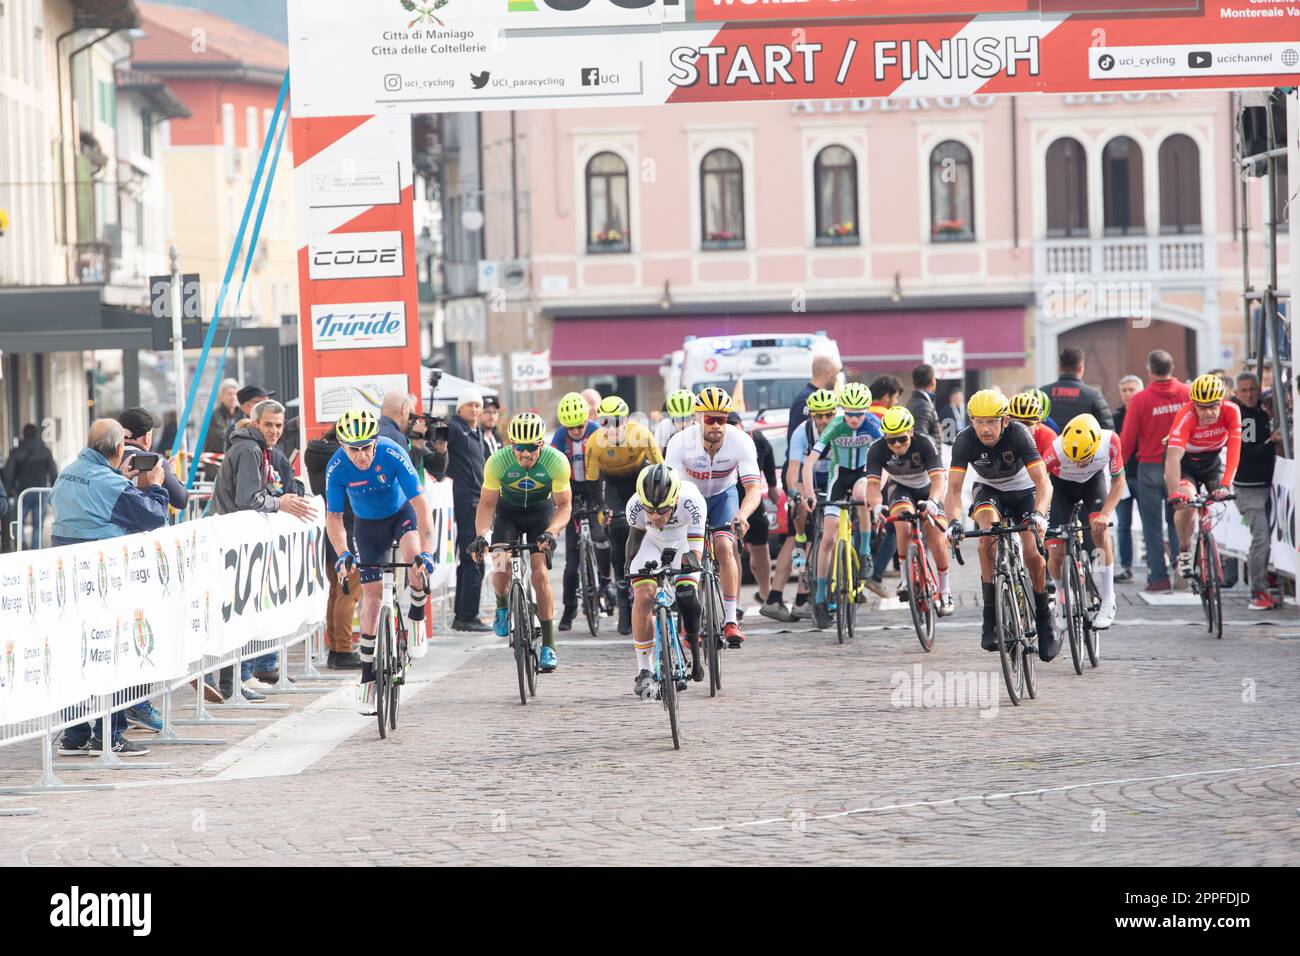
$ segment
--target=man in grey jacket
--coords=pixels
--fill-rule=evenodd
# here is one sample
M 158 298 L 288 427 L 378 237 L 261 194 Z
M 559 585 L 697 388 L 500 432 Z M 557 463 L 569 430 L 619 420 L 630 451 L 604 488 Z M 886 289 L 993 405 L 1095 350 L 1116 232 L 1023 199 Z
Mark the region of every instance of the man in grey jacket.
M 220 515 L 239 511 L 282 512 L 308 521 L 314 516 L 314 504 L 304 496 L 304 486 L 293 474 L 290 464 L 275 447 L 283 433 L 285 412 L 284 406 L 271 399 L 264 399 L 252 409 L 253 425 L 235 430 L 232 434 L 214 486 L 213 513 Z M 276 655 L 268 654 L 241 665 L 241 683 L 254 676 L 267 683 L 275 683 L 280 675 L 274 670 Z M 228 699 L 233 692 L 233 669 L 227 668 L 221 672 L 221 694 Z M 265 696 L 248 687 L 243 687 L 243 696 L 252 701 L 265 700 Z
M 936 449 L 942 449 L 944 440 L 943 431 L 935 403 L 935 393 L 937 385 L 934 367 L 926 363 L 921 363 L 914 367 L 911 375 L 914 389 L 913 394 L 907 403 L 907 409 L 913 414 L 915 434 L 928 435 L 933 441 Z

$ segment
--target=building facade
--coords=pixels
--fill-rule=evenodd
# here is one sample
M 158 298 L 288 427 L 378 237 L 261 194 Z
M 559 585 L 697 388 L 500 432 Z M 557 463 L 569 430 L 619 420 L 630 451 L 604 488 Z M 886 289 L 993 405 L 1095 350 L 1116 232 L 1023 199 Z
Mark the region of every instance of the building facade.
M 964 338 L 969 388 L 989 383 L 1014 390 L 1055 378 L 1058 348 L 1080 344 L 1088 355 L 1088 377 L 1117 402 L 1119 377 L 1142 370 L 1147 350 L 1169 348 L 1183 375 L 1244 361 L 1240 227 L 1245 218 L 1258 245 L 1266 199 L 1257 182 L 1249 183 L 1243 206 L 1233 160 L 1235 99 L 1228 93 L 1155 93 L 1115 96 L 971 97 L 675 105 L 663 108 L 485 113 L 480 118 L 484 257 L 523 272 L 523 282 L 486 295 L 489 352 L 551 346 L 555 389 L 530 397 L 540 407 L 568 389 L 594 383 L 650 410 L 663 400 L 659 366 L 687 335 L 823 329 L 836 338 L 847 367 L 862 377 L 904 372 L 921 359 L 924 337 Z

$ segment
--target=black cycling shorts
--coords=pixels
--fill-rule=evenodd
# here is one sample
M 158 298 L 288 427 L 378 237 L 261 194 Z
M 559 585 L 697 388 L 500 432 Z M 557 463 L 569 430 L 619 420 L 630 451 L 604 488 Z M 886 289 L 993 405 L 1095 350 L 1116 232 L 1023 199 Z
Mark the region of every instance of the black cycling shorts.
M 355 518 L 354 537 L 357 548 L 357 558 L 360 564 L 386 563 L 391 561 L 391 548 L 407 533 L 417 531 L 416 517 L 412 506 L 408 500 L 394 514 L 386 518 L 373 520 Z M 373 583 L 381 580 L 383 572 L 378 569 L 362 569 L 358 571 L 362 583 Z
M 759 508 L 749 518 L 748 530 L 743 539 L 745 544 L 764 545 L 768 544 L 770 533 L 770 520 L 761 502 Z
M 1184 454 L 1180 462 L 1180 478 L 1191 482 L 1206 492 L 1212 491 L 1220 487 L 1223 470 L 1223 464 L 1218 451 L 1196 455 Z
M 834 501 L 852 498 L 853 487 L 859 480 L 867 477 L 866 469 L 851 469 L 841 468 L 836 471 L 836 477 L 829 494 L 827 501 Z M 838 508 L 830 508 L 828 514 L 838 513 Z
M 998 489 L 977 482 L 973 488 L 973 502 L 969 513 L 973 516 L 982 506 L 992 506 L 1000 517 L 1001 524 L 1022 524 L 1034 511 L 1035 493 L 1033 489 L 1011 491 Z
M 525 539 L 530 544 L 537 544 L 542 533 L 546 531 L 554 515 L 554 505 L 552 500 L 548 499 L 542 504 L 525 508 L 511 505 L 503 501 L 498 501 L 492 532 L 492 543 L 518 542 Z
M 1089 518 L 1101 511 L 1108 489 L 1103 473 L 1099 472 L 1084 482 L 1076 482 L 1051 476 L 1053 494 L 1048 517 L 1049 528 L 1061 527 L 1068 521 L 1076 503 L 1082 502 L 1083 506 L 1080 510 L 1080 520 L 1084 528 L 1084 545 L 1089 551 L 1093 548 Z
M 910 487 L 891 480 L 885 490 L 884 498 L 887 509 L 892 511 L 894 504 L 901 501 L 911 502 L 917 510 L 920 510 L 929 497 L 930 486 L 919 488 Z

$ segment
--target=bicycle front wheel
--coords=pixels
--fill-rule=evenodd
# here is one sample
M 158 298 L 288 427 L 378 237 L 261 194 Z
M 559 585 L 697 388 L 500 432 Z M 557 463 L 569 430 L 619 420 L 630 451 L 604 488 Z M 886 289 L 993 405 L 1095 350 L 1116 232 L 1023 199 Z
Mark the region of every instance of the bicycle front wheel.
M 390 650 L 392 639 L 392 608 L 384 607 L 381 611 L 379 631 L 376 640 L 372 664 L 372 671 L 374 678 L 375 707 L 380 738 L 387 737 L 389 695 L 391 688 L 390 664 L 391 658 Z
M 393 730 L 397 730 L 400 698 L 408 649 L 408 636 L 405 623 L 398 608 L 395 613 L 397 623 L 393 644 L 389 651 L 389 727 Z
M 1210 631 L 1217 639 L 1221 639 L 1223 626 L 1221 594 L 1221 571 L 1217 551 L 1217 546 L 1212 536 L 1204 535 L 1206 588 L 1210 621 Z
M 1099 661 L 1099 648 L 1100 632 L 1092 624 L 1092 613 L 1091 609 L 1100 607 L 1100 598 L 1095 582 L 1090 560 L 1085 559 L 1081 564 L 1085 589 L 1085 596 L 1090 612 L 1085 621 L 1084 632 L 1084 643 L 1090 665 L 1094 669 L 1098 667 Z
M 674 749 L 680 749 L 680 739 L 676 681 L 677 677 L 677 669 L 673 652 L 675 638 L 673 630 L 675 625 L 666 608 L 657 608 L 655 618 L 656 637 L 659 649 L 660 689 L 662 703 L 669 716 Z
M 996 595 L 995 610 L 997 642 L 1001 666 L 1009 697 L 1013 704 L 1018 705 L 1024 695 L 1024 672 L 1022 666 L 1021 620 L 1016 604 L 1012 581 L 1004 575 L 999 574 L 995 580 Z
M 852 584 L 851 549 L 847 542 L 841 541 L 836 543 L 835 562 L 836 629 L 838 641 L 842 644 L 853 636 L 855 601 Z
M 517 583 L 511 586 L 509 601 L 510 638 L 515 658 L 519 693 L 521 704 L 526 705 L 528 701 L 528 658 L 531 642 L 531 622 L 528 618 L 528 609 L 526 600 L 521 587 Z
M 720 652 L 723 609 L 719 582 L 715 573 L 711 572 L 703 578 L 705 600 L 701 638 L 705 644 L 705 661 L 709 676 L 710 697 L 714 697 L 721 688 L 720 669 Z
M 1061 587 L 1064 593 L 1057 593 L 1058 600 L 1063 600 L 1071 657 L 1076 674 L 1083 674 L 1083 638 L 1085 609 L 1081 583 L 1081 574 L 1078 562 L 1072 554 L 1066 554 Z
M 600 611 L 600 597 L 594 548 L 590 540 L 580 539 L 580 583 L 583 609 L 591 637 L 598 636 Z
M 930 652 L 933 648 L 935 628 L 935 615 L 933 597 L 931 593 L 929 570 L 930 559 L 925 548 L 914 541 L 906 559 L 906 570 L 909 592 L 909 608 L 919 642 L 925 651 Z

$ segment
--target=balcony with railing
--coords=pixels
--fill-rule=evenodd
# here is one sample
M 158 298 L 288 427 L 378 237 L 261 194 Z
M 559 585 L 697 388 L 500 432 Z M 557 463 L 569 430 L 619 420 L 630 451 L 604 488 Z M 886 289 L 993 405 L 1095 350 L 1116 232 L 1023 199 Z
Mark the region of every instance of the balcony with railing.
M 1215 273 L 1215 252 L 1211 237 L 1197 234 L 1153 236 L 1122 236 L 1080 239 L 1045 238 L 1035 242 L 1035 273 L 1040 282 L 1067 276 L 1086 277 L 1119 277 L 1152 281 L 1166 280 L 1211 279 Z

